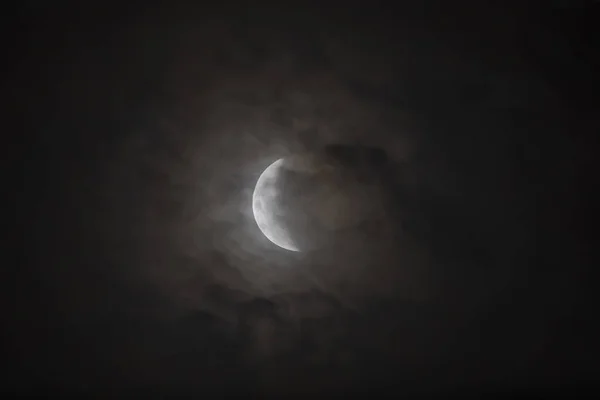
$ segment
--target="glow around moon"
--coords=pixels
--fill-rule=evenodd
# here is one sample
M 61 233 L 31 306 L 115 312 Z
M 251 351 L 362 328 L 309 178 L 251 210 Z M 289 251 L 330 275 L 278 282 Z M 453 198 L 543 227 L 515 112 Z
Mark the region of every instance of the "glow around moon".
M 271 242 L 280 247 L 287 250 L 297 252 L 299 249 L 291 238 L 289 233 L 282 225 L 280 219 L 284 213 L 278 200 L 279 190 L 279 182 L 277 182 L 280 170 L 284 161 L 283 159 L 279 159 L 266 168 L 259 178 L 253 193 L 252 203 L 253 213 L 258 226 L 261 231 Z

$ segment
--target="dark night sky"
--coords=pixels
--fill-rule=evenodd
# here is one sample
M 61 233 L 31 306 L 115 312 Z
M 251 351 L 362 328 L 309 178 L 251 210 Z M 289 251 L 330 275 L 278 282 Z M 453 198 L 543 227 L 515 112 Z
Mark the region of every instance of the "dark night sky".
M 111 7 L 97 3 L 65 7 L 26 0 L 12 16 L 5 95 L 18 152 L 6 147 L 8 161 L 15 161 L 16 233 L 3 281 L 4 360 L 9 366 L 2 385 L 9 391 L 59 390 L 108 394 L 131 390 L 147 393 L 312 393 L 389 389 L 402 393 L 549 390 L 594 383 L 598 378 L 589 212 L 592 203 L 592 134 L 598 131 L 595 37 L 592 27 L 599 7 L 591 2 L 548 1 L 542 6 L 501 7 L 472 2 L 429 2 L 427 6 L 357 7 L 170 6 L 164 5 Z M 403 224 L 392 254 L 379 249 L 366 258 L 355 253 L 291 254 L 275 249 L 264 240 L 252 218 L 249 200 L 259 174 L 276 158 L 331 143 L 361 144 L 385 149 L 392 164 Z

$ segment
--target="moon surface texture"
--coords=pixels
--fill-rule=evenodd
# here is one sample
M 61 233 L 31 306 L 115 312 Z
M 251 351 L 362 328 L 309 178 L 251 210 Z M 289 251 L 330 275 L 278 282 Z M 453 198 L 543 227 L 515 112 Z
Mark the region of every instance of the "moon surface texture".
M 262 232 L 271 242 L 284 249 L 297 252 L 314 251 L 327 248 L 331 250 L 340 246 L 347 247 L 352 237 L 359 238 L 361 229 L 369 225 L 377 226 L 376 231 L 383 232 L 384 221 L 388 217 L 383 207 L 383 192 L 376 178 L 376 165 L 367 157 L 376 155 L 380 158 L 379 152 L 369 148 L 347 145 L 329 145 L 322 149 L 295 154 L 279 159 L 266 168 L 258 180 L 253 195 L 253 213 L 257 224 Z M 363 183 L 359 178 L 363 174 Z M 371 177 L 365 182 L 365 176 Z
M 278 178 L 284 159 L 279 159 L 266 168 L 259 178 L 256 185 L 253 195 L 252 203 L 253 213 L 258 226 L 263 234 L 274 244 L 286 250 L 296 252 L 300 251 L 292 239 L 288 230 L 284 227 L 279 219 L 283 216 L 285 210 L 281 206 L 279 185 Z

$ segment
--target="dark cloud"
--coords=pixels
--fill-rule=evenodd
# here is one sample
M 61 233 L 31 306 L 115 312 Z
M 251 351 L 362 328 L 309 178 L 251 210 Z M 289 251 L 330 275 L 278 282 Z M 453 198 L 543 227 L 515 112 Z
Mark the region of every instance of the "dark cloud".
M 11 92 L 29 135 L 17 214 L 26 242 L 10 275 L 6 316 L 8 353 L 14 361 L 12 385 L 57 387 L 103 393 L 132 389 L 170 393 L 196 391 L 283 393 L 336 392 L 388 387 L 407 392 L 488 386 L 519 387 L 594 377 L 588 365 L 594 353 L 588 251 L 580 231 L 586 216 L 580 209 L 582 170 L 593 170 L 588 142 L 597 121 L 577 107 L 557 67 L 539 68 L 543 61 L 567 56 L 561 44 L 556 54 L 542 44 L 547 38 L 524 9 L 480 6 L 435 13 L 408 6 L 400 16 L 365 10 L 286 10 L 153 7 L 117 11 L 95 5 L 89 9 L 48 10 L 27 20 L 23 54 L 18 55 Z M 294 255 L 273 247 L 257 229 L 249 204 L 259 174 L 278 157 L 323 148 L 356 166 L 356 149 L 368 149 L 363 158 L 382 167 L 393 205 L 386 223 L 358 230 L 341 249 Z

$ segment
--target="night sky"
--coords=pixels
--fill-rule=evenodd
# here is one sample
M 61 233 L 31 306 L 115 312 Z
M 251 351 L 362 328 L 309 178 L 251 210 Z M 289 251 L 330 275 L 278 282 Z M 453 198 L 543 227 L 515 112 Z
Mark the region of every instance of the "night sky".
M 3 263 L 3 390 L 26 393 L 155 394 L 213 394 L 257 393 L 263 395 L 388 392 L 404 394 L 501 393 L 564 390 L 590 386 L 598 381 L 598 349 L 590 213 L 595 176 L 593 138 L 599 127 L 597 34 L 592 30 L 600 8 L 592 1 L 549 1 L 512 7 L 474 2 L 407 2 L 397 6 L 291 5 L 243 7 L 227 1 L 217 5 L 122 4 L 119 8 L 96 1 L 67 6 L 25 0 L 9 14 L 3 78 L 7 140 L 3 149 L 11 172 L 8 215 L 9 247 Z M 394 238 L 373 231 L 345 250 L 293 253 L 275 247 L 261 234 L 252 215 L 251 196 L 259 175 L 275 159 L 333 144 L 369 146 L 386 152 L 395 195 L 389 225 Z

